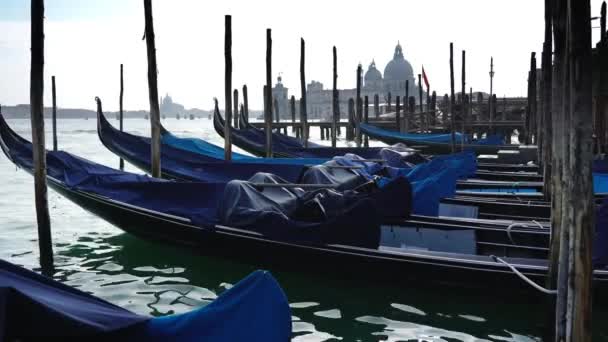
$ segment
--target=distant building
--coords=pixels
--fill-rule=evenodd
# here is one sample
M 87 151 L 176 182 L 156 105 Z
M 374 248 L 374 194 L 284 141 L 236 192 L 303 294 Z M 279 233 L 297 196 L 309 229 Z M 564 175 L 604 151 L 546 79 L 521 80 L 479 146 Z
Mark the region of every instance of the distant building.
M 383 75 L 377 68 L 373 59 L 362 78 L 361 97 L 368 96 L 370 105 L 373 104 L 374 95 L 378 94 L 380 98 L 380 103 L 384 103 L 390 93 L 394 105 L 396 96 L 405 97 L 406 81 L 409 85 L 409 95 L 418 97 L 419 92 L 412 66 L 404 57 L 402 46 L 398 43 L 394 51 L 393 59 L 385 66 Z M 328 120 L 332 112 L 332 89 L 325 89 L 322 83 L 314 80 L 307 85 L 307 107 L 308 117 L 312 119 L 322 118 Z M 288 108 L 288 89 L 284 87 L 279 76 L 278 82 L 272 90 L 273 98 L 277 99 L 280 110 L 281 119 L 291 118 Z M 356 88 L 339 90 L 339 103 L 341 116 L 346 117 L 348 108 L 348 100 L 356 97 Z M 299 114 L 299 103 L 296 110 Z M 427 93 L 424 92 L 424 99 Z
M 182 105 L 178 103 L 173 102 L 171 96 L 167 93 L 164 99 L 161 95 L 160 106 L 160 112 L 162 115 L 173 116 L 177 115 L 182 114 L 185 112 L 185 107 Z

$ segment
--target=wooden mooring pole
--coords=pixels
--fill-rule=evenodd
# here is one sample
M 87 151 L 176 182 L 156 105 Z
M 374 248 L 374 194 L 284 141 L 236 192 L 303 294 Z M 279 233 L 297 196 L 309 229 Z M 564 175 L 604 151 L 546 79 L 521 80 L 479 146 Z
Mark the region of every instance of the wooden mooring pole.
M 406 80 L 405 85 L 405 96 L 403 100 L 404 113 L 403 114 L 403 120 L 398 127 L 398 130 L 403 133 L 406 132 L 409 128 L 409 117 L 414 114 L 413 112 L 409 111 L 409 80 Z
M 396 127 L 400 128 L 401 126 L 401 102 L 400 97 L 401 96 L 397 95 L 395 101 L 395 113 Z
M 356 95 L 356 104 L 355 127 L 355 139 L 357 147 L 361 147 L 362 141 L 360 125 L 359 125 L 362 121 L 362 108 L 361 89 L 362 71 L 362 67 L 360 63 L 357 68 L 357 72 L 356 74 L 357 78 Z
M 145 22 L 145 36 L 147 48 L 148 68 L 148 80 L 149 96 L 150 110 L 151 132 L 151 167 L 152 177 L 161 178 L 161 160 L 160 156 L 161 152 L 160 133 L 160 117 L 159 100 L 157 84 L 157 66 L 156 59 L 155 38 L 153 24 L 152 5 L 150 0 L 144 0 Z
M 467 110 L 466 87 L 466 51 L 462 50 L 462 59 L 461 82 L 461 96 L 462 100 L 461 107 L 461 125 L 462 129 L 461 134 L 461 151 L 465 150 L 464 149 L 465 139 L 466 134 L 465 131 L 465 126 L 467 122 Z
M 593 194 L 592 161 L 593 157 L 592 144 L 592 64 L 591 44 L 590 0 L 570 0 L 567 4 L 566 39 L 568 66 L 570 73 L 568 80 L 569 99 L 570 103 L 567 107 L 569 111 L 569 145 L 564 146 L 569 154 L 566 174 L 567 188 L 564 192 L 566 205 L 569 209 L 565 211 L 567 215 L 562 216 L 562 230 L 570 229 L 567 268 L 560 267 L 560 272 L 567 272 L 567 282 L 558 284 L 558 290 L 567 291 L 567 299 L 565 303 L 558 301 L 557 314 L 557 323 L 565 322 L 565 341 L 591 342 L 592 293 L 591 288 L 593 272 L 592 259 L 595 213 Z M 567 262 L 560 257 L 560 264 Z M 562 338 L 558 333 L 557 339 Z M 561 281 L 562 276 L 558 275 Z
M 376 119 L 378 119 L 380 115 L 379 99 L 379 95 L 378 94 L 374 94 L 374 115 Z
M 292 133 L 296 133 L 296 136 L 299 137 L 299 133 L 297 132 L 300 131 L 296 129 L 296 123 L 295 125 L 296 119 L 296 112 L 295 101 L 295 97 L 293 94 L 290 99 L 290 110 L 292 125 Z
M 249 123 L 249 113 L 248 100 L 248 96 L 247 85 L 243 85 L 243 100 L 244 118 L 246 123 Z
M 545 18 L 545 36 L 543 45 L 542 60 L 542 78 L 543 82 L 542 95 L 542 120 L 543 124 L 540 129 L 544 131 L 541 136 L 542 142 L 541 162 L 543 177 L 543 192 L 546 200 L 550 200 L 552 191 L 551 186 L 551 162 L 553 126 L 552 121 L 552 75 L 553 71 L 552 66 L 553 62 L 552 53 L 553 36 L 552 25 L 552 16 L 553 0 L 545 0 L 545 10 L 544 14 Z
M 333 48 L 333 77 L 332 100 L 332 108 L 333 116 L 332 114 L 331 137 L 332 147 L 336 148 L 337 140 L 337 122 L 340 116 L 338 99 L 337 80 L 337 50 L 335 46 Z
M 308 119 L 307 112 L 307 100 L 306 91 L 305 68 L 305 42 L 303 38 L 301 38 L 300 64 L 300 78 L 301 94 L 300 107 L 301 111 L 300 115 L 301 127 L 302 131 L 301 136 L 305 147 L 308 147 L 309 131 L 307 120 Z
M 355 103 L 353 98 L 349 98 L 348 103 L 348 126 L 346 130 L 346 140 L 350 141 L 354 140 L 354 131 L 355 109 Z
M 56 125 L 57 116 L 56 95 L 55 76 L 53 75 L 51 79 L 52 81 L 52 125 L 53 151 L 57 151 L 58 147 L 57 136 L 57 123 Z
M 44 82 L 44 0 L 31 0 L 31 51 L 30 96 L 33 158 L 33 168 L 35 188 L 35 200 L 41 268 L 46 275 L 53 275 L 53 251 L 51 235 L 51 228 L 47 194 L 45 137 L 44 124 L 44 106 L 43 102 Z
M 124 89 L 123 68 L 123 64 L 120 64 L 120 83 L 119 104 L 119 128 L 121 132 L 123 131 L 124 127 L 123 122 L 124 118 L 123 105 Z M 120 170 L 124 170 L 124 160 L 121 158 L 119 158 L 119 166 Z
M 594 233 L 595 210 L 593 196 L 593 182 L 591 169 L 592 153 L 592 73 L 590 7 L 589 0 L 574 1 L 568 0 L 553 0 L 553 23 L 555 43 L 553 85 L 551 120 L 554 124 L 552 134 L 552 216 L 552 236 L 548 279 L 549 285 L 555 287 L 553 281 L 557 272 L 557 291 L 554 341 L 591 341 L 591 311 L 592 297 L 591 288 L 593 271 L 592 260 L 592 237 Z
M 367 95 L 364 98 L 364 123 L 367 124 L 369 123 L 369 99 Z M 364 138 L 364 147 L 369 147 L 369 139 L 368 135 L 365 135 Z
M 238 112 L 239 104 L 239 100 L 238 89 L 234 89 L 233 92 L 233 123 L 234 121 L 233 127 L 238 130 L 239 124 L 239 114 L 238 116 L 239 110 Z
M 454 78 L 454 74 L 453 51 L 453 43 L 450 43 L 450 83 L 451 87 L 450 110 L 450 116 L 451 144 L 451 152 L 454 153 L 456 152 L 456 148 L 455 125 L 455 101 Z
M 266 87 L 264 93 L 266 106 L 264 116 L 266 136 L 266 157 L 269 158 L 273 157 L 272 146 L 272 96 L 271 92 L 272 86 L 271 82 L 272 82 L 271 76 L 272 74 L 271 66 L 272 62 L 272 43 L 271 30 L 269 27 L 266 31 Z
M 421 74 L 418 74 L 419 102 L 420 123 L 421 127 L 424 127 L 424 129 L 428 129 L 428 121 L 427 123 L 425 116 L 424 118 L 423 98 L 423 90 L 421 78 Z
M 232 106 L 231 102 L 232 82 L 232 60 L 231 49 L 232 43 L 231 20 L 231 15 L 226 15 L 225 18 L 225 88 L 225 109 L 224 142 L 225 140 L 224 149 L 225 154 L 224 157 L 225 162 L 231 161 L 232 155 L 231 131 L 232 119 Z

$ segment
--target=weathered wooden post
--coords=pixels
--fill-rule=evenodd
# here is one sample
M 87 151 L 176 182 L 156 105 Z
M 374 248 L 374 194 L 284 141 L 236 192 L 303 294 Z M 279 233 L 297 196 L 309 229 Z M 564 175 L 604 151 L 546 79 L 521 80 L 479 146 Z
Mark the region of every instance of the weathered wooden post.
M 145 22 L 145 36 L 147 48 L 148 66 L 148 80 L 149 96 L 150 110 L 151 132 L 151 167 L 152 177 L 161 178 L 161 160 L 160 155 L 161 151 L 160 134 L 160 112 L 158 99 L 157 76 L 157 69 L 156 56 L 155 41 L 151 0 L 144 0 Z
M 409 114 L 404 121 L 404 132 L 408 132 L 410 128 L 409 126 L 410 124 L 410 119 L 415 112 L 416 102 L 416 100 L 414 96 L 410 96 L 408 100 L 409 110 L 408 109 Z
M 468 111 L 467 113 L 468 105 L 468 101 L 466 101 L 466 51 L 462 49 L 462 59 L 461 82 L 461 88 L 462 100 L 461 109 L 462 131 L 461 133 L 463 138 L 461 144 L 461 149 L 464 149 L 465 132 L 466 126 L 468 123 Z
M 367 94 L 364 98 L 364 123 L 367 124 L 369 123 L 369 100 Z M 369 147 L 369 138 L 367 134 L 364 137 L 364 147 Z
M 409 124 L 410 116 L 415 113 L 411 111 L 410 111 L 408 105 L 409 107 L 409 80 L 406 80 L 405 85 L 405 96 L 403 99 L 403 108 L 404 106 L 403 120 L 398 128 L 400 132 L 404 133 L 405 131 L 406 133 L 409 128 Z
M 290 99 L 290 107 L 292 126 L 292 133 L 295 132 L 297 132 L 296 127 L 295 121 L 296 117 L 295 98 L 296 97 L 292 95 Z M 300 134 L 296 133 L 297 137 L 299 137 L 299 135 Z
M 46 172 L 46 155 L 45 144 L 43 90 L 44 92 L 44 0 L 31 0 L 31 58 L 30 81 L 30 102 L 32 134 L 33 162 L 33 168 L 35 188 L 35 199 L 41 267 L 46 274 L 50 276 L 53 272 L 53 251 L 51 234 L 50 217 L 48 206 Z
M 380 95 L 376 94 L 374 96 L 374 114 L 376 119 L 378 119 L 380 114 L 379 100 L 379 96 Z
M 392 96 L 391 92 L 388 92 L 387 99 L 387 103 L 385 109 L 385 113 L 388 113 L 392 111 Z
M 120 64 L 120 83 L 119 104 L 119 128 L 122 133 L 123 129 L 123 122 L 124 118 L 123 107 L 124 87 L 123 72 L 123 64 Z M 124 161 L 121 157 L 119 160 L 119 166 L 120 170 L 124 170 Z
M 57 137 L 56 118 L 57 114 L 56 99 L 56 97 L 55 76 L 52 76 L 51 81 L 52 79 L 52 118 L 53 150 L 57 152 Z
M 335 46 L 333 46 L 333 76 L 332 105 L 333 113 L 332 118 L 331 133 L 332 147 L 336 148 L 337 130 L 337 122 L 340 116 L 339 109 L 338 97 L 337 82 L 337 50 Z
M 349 98 L 348 103 L 348 123 L 346 131 L 346 140 L 351 141 L 354 139 L 354 127 L 355 107 L 355 103 L 353 98 Z
M 592 284 L 593 272 L 592 257 L 593 237 L 595 233 L 595 210 L 593 190 L 592 163 L 593 156 L 592 143 L 592 56 L 591 45 L 590 0 L 568 1 L 568 54 L 570 58 L 570 111 L 569 168 L 569 186 L 565 193 L 570 210 L 567 223 L 562 228 L 568 227 L 571 231 L 568 264 L 568 294 L 566 310 L 566 341 L 591 341 L 592 331 L 591 327 L 592 317 Z
M 301 107 L 300 117 L 302 133 L 302 139 L 305 147 L 308 147 L 309 130 L 307 120 L 307 99 L 306 92 L 305 69 L 305 42 L 303 38 L 301 38 L 301 43 L 300 66 L 300 80 L 301 92 L 300 109 Z
M 360 124 L 362 120 L 362 108 L 361 89 L 362 71 L 362 67 L 360 63 L 357 68 L 357 72 L 356 103 L 356 115 L 355 122 L 356 120 L 355 131 L 355 138 L 357 147 L 361 147 L 362 140 L 361 133 Z
M 272 43 L 271 30 L 269 27 L 266 31 L 266 75 L 265 102 L 266 102 L 264 120 L 265 120 L 266 140 L 266 158 L 273 158 L 272 145 L 272 96 L 271 92 L 272 86 L 271 82 L 272 72 L 271 68 L 272 60 Z
M 436 125 L 436 114 L 437 102 L 437 98 L 436 91 L 433 91 L 432 94 L 430 104 L 430 110 L 432 117 L 433 122 L 431 123 L 434 125 Z
M 281 122 L 280 121 L 279 117 L 280 115 L 280 110 L 277 98 L 274 98 L 273 101 L 273 105 L 275 121 L 277 123 Z M 280 131 L 280 128 L 278 128 L 278 131 Z
M 493 105 L 491 100 L 493 95 L 493 78 L 495 74 L 493 66 L 493 57 L 491 57 L 491 65 L 489 74 L 490 76 L 490 85 L 489 112 L 490 130 L 494 129 L 493 128 L 494 115 L 493 117 L 494 110 Z
M 225 152 L 224 161 L 231 161 L 232 155 L 231 133 L 232 113 L 231 97 L 232 83 L 232 64 L 231 47 L 232 43 L 231 26 L 231 16 L 226 14 L 225 19 L 225 115 L 224 136 L 225 144 L 224 148 Z
M 401 108 L 400 97 L 401 96 L 397 95 L 395 101 L 396 101 L 395 104 L 396 108 L 395 109 L 395 117 L 397 130 L 401 131 L 400 130 L 400 128 L 402 124 L 401 121 Z
M 421 78 L 421 74 L 418 74 L 419 102 L 419 109 L 421 126 L 427 129 L 429 125 L 426 119 L 424 114 L 423 101 L 423 91 Z
M 443 128 L 446 129 L 447 129 L 448 125 L 447 119 L 447 114 L 449 110 L 450 99 L 448 95 L 449 94 L 444 94 L 443 100 L 442 101 L 443 105 L 442 114 L 442 120 Z
M 239 100 L 238 89 L 234 89 L 233 94 L 233 114 L 234 120 L 233 118 L 234 125 L 233 125 L 235 129 L 238 129 L 239 125 L 239 114 L 238 116 L 239 110 L 238 111 L 239 105 Z
M 551 12 L 554 41 L 552 85 L 551 119 L 552 126 L 551 157 L 551 220 L 552 234 L 549 258 L 549 265 L 547 279 L 547 288 L 552 289 L 557 289 L 560 257 L 567 258 L 568 230 L 562 228 L 562 208 L 563 200 L 562 182 L 564 159 L 563 151 L 566 147 L 564 125 L 565 127 L 564 102 L 566 93 L 565 88 L 566 73 L 568 68 L 566 64 L 566 12 L 567 0 L 546 0 L 545 5 L 552 5 Z M 565 332 L 563 325 L 556 322 L 556 329 L 552 333 L 553 337 L 563 336 Z M 558 293 L 556 300 L 556 312 L 558 306 L 563 307 L 566 301 L 566 296 Z
M 600 155 L 606 152 L 606 123 L 608 111 L 606 107 L 606 91 L 608 83 L 608 76 L 606 58 L 608 48 L 606 38 L 606 2 L 604 1 L 601 6 L 600 27 L 600 41 L 596 45 L 595 53 L 593 57 L 595 71 L 594 90 L 593 98 L 594 100 L 594 133 L 596 137 L 596 143 L 597 149 L 596 154 Z
M 454 81 L 454 75 L 453 52 L 453 43 L 450 43 L 450 79 L 451 91 L 450 110 L 450 114 L 451 118 L 450 122 L 451 138 L 451 149 L 452 153 L 456 153 L 456 148 L 455 125 L 455 104 Z
M 248 96 L 247 85 L 243 85 L 243 105 L 245 122 L 248 123 L 249 123 L 249 115 L 248 100 Z
M 536 53 L 532 51 L 531 55 L 530 76 L 530 98 L 528 99 L 530 108 L 530 116 L 528 124 L 529 131 L 527 133 L 527 143 L 530 144 L 532 143 L 532 133 L 536 131 L 535 127 L 536 121 L 536 115 L 537 105 L 536 96 L 537 92 L 536 81 Z M 534 142 L 537 142 L 537 137 L 535 137 Z

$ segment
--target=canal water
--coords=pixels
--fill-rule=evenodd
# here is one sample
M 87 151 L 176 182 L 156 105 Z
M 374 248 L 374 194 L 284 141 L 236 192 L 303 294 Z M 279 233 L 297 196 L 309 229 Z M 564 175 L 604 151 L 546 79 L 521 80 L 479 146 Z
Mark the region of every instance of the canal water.
M 544 301 L 506 299 L 505 293 L 488 289 L 482 293 L 472 293 L 450 288 L 398 287 L 377 281 L 372 285 L 364 281 L 366 274 L 360 274 L 362 281 L 340 279 L 330 274 L 301 274 L 283 269 L 271 270 L 285 291 L 292 309 L 294 341 L 540 341 L 545 317 Z M 56 266 L 55 279 L 141 314 L 157 316 L 184 312 L 208 303 L 223 291 L 259 267 L 245 260 L 238 262 L 207 256 L 201 251 L 141 240 L 90 214 L 49 189 L 49 198 Z M 32 176 L 15 167 L 3 154 L 0 163 L 0 258 L 37 271 L 39 266 Z M 104 148 L 97 137 L 95 119 L 58 120 L 58 140 L 61 149 L 106 165 L 118 167 L 118 158 Z M 199 137 L 217 144 L 223 144 L 223 140 L 213 131 L 212 121 L 206 118 L 191 120 L 164 119 L 162 124 L 178 136 Z M 141 119 L 125 119 L 125 131 L 140 135 L 149 135 L 149 121 Z M 605 311 L 596 309 L 594 341 L 608 340 L 608 329 L 601 324 L 607 317 Z M 10 125 L 23 137 L 31 139 L 30 120 L 9 120 Z M 47 147 L 51 145 L 50 124 L 47 120 Z M 126 170 L 139 173 L 134 167 L 127 165 Z M 318 138 L 316 130 L 311 133 Z

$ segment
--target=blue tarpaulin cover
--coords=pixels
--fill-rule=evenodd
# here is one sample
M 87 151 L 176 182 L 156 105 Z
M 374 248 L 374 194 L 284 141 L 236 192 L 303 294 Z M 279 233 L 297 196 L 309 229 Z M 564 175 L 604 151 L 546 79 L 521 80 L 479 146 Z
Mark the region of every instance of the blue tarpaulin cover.
M 361 123 L 360 126 L 362 132 L 371 136 L 393 138 L 394 140 L 413 141 L 419 143 L 430 142 L 447 144 L 451 143 L 451 133 L 434 134 L 426 133 L 404 133 L 396 131 L 388 130 L 369 124 Z M 472 140 L 461 133 L 455 132 L 455 140 L 457 144 L 462 144 L 464 139 L 464 144 L 491 145 L 504 145 L 504 136 L 496 134 L 497 135 L 491 135 L 481 139 Z
M 64 184 L 70 189 L 85 191 L 135 206 L 188 219 L 195 225 L 213 231 L 218 221 L 218 207 L 230 208 L 238 198 L 231 198 L 231 189 L 226 188 L 226 183 L 182 182 L 169 181 L 121 171 L 97 164 L 62 151 L 52 152 L 48 151 L 47 156 L 47 172 L 50 177 Z M 323 242 L 330 237 L 334 243 L 340 242 L 345 243 L 353 237 L 347 234 L 339 233 L 341 228 L 353 223 L 362 226 L 366 223 L 372 232 L 381 220 L 380 214 L 373 210 L 372 202 L 377 199 L 363 193 L 356 196 L 349 196 L 346 201 L 337 196 L 330 196 L 323 206 L 337 208 L 332 215 L 325 217 L 314 217 L 304 225 L 298 217 L 286 217 L 274 216 L 255 210 L 249 211 L 250 224 L 241 227 L 266 234 L 268 238 L 298 240 L 302 242 Z M 7 130 L 2 130 L 3 138 L 7 145 L 8 153 L 16 164 L 27 169 L 32 169 L 32 155 L 31 144 L 13 133 L 11 137 L 7 137 Z M 358 213 L 365 213 L 365 218 L 358 223 L 354 221 L 357 216 L 349 214 L 358 208 Z M 270 201 L 278 200 L 272 196 L 268 196 Z M 320 227 L 320 229 L 307 229 L 311 226 Z M 383 194 L 375 194 L 381 201 Z M 227 203 L 221 203 L 222 197 Z M 226 213 L 222 208 L 219 213 Z
M 86 293 L 0 259 L 0 341 L 27 340 L 33 338 L 101 338 L 105 340 L 158 341 L 288 341 L 291 335 L 291 313 L 286 297 L 279 285 L 268 272 L 256 271 L 222 294 L 210 304 L 187 313 L 155 318 L 138 315 Z

